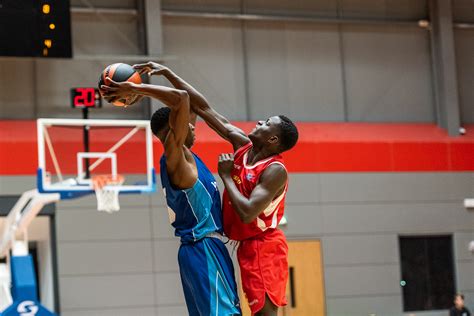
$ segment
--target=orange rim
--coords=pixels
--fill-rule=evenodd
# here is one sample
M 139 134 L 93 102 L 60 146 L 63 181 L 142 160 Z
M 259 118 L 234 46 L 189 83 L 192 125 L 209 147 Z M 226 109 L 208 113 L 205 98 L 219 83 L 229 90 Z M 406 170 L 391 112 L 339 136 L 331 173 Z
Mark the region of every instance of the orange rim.
M 102 189 L 104 186 L 109 185 L 121 185 L 124 181 L 124 176 L 119 174 L 114 177 L 114 176 L 110 174 L 105 174 L 107 175 L 97 175 L 92 177 L 93 188 L 96 189 Z

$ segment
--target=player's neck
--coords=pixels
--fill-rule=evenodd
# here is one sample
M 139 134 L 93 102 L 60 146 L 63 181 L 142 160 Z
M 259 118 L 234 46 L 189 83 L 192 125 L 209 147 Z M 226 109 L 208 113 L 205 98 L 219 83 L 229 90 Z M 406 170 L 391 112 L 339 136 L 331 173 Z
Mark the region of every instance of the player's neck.
M 259 147 L 254 145 L 255 146 L 252 146 L 248 152 L 247 157 L 247 161 L 245 162 L 249 165 L 253 165 L 260 161 L 272 156 L 276 155 L 278 153 L 273 152 L 262 146 Z

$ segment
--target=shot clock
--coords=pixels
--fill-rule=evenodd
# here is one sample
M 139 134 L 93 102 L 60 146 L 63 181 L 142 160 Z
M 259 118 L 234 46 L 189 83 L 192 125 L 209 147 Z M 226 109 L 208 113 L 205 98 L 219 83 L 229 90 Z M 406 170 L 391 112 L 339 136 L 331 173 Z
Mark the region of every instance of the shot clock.
M 89 87 L 82 87 L 78 88 L 71 88 L 71 104 L 72 108 L 100 108 L 102 105 L 102 100 L 98 89 Z

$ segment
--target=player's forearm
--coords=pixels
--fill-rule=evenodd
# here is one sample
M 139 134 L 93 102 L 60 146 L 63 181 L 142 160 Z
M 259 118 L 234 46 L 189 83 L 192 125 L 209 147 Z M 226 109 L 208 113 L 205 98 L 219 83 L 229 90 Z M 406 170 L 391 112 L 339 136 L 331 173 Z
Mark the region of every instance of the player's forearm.
M 132 89 L 133 93 L 150 97 L 154 98 L 159 100 L 169 107 L 174 108 L 181 106 L 183 99 L 187 97 L 187 92 L 183 90 L 176 89 L 162 86 L 146 84 L 140 84 L 138 85 L 134 85 Z
M 225 124 L 230 124 L 227 120 L 216 112 L 209 106 L 208 102 L 203 95 L 199 92 L 192 86 L 177 75 L 171 70 L 168 67 L 163 73 L 163 75 L 175 88 L 186 91 L 189 94 L 191 110 L 201 117 L 201 118 L 223 138 L 228 139 L 228 135 L 229 131 L 225 126 Z
M 195 113 L 203 119 L 209 127 L 215 131 L 221 137 L 232 144 L 235 150 L 249 141 L 243 132 L 234 126 L 223 116 L 210 107 L 208 102 L 204 96 L 188 83 L 181 78 L 168 68 L 161 74 L 176 88 L 187 92 L 189 96 L 190 106 L 190 110 Z
M 166 77 L 169 82 L 177 89 L 183 90 L 187 92 L 189 96 L 192 110 L 196 112 L 204 110 L 210 107 L 207 101 L 204 96 L 191 85 L 177 75 L 170 69 L 166 69 L 163 73 L 163 76 Z
M 229 198 L 233 208 L 240 218 L 242 222 L 247 224 L 251 222 L 256 218 L 258 214 L 254 214 L 252 206 L 250 200 L 244 197 L 241 193 L 236 186 L 232 179 L 230 175 L 221 176 Z

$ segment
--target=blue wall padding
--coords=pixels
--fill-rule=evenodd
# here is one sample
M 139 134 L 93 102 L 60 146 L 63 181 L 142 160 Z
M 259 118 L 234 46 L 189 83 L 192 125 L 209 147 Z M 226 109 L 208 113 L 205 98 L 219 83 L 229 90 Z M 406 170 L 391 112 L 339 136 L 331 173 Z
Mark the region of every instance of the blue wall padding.
M 12 296 L 14 301 L 19 301 L 28 300 L 37 301 L 37 290 L 35 272 L 33 263 L 33 259 L 31 255 L 25 256 L 12 256 L 11 259 L 12 287 Z
M 56 314 L 51 312 L 42 306 L 39 302 L 33 301 L 20 301 L 22 302 L 17 301 L 2 312 L 1 316 L 20 316 L 24 315 L 45 316 L 56 316 Z

